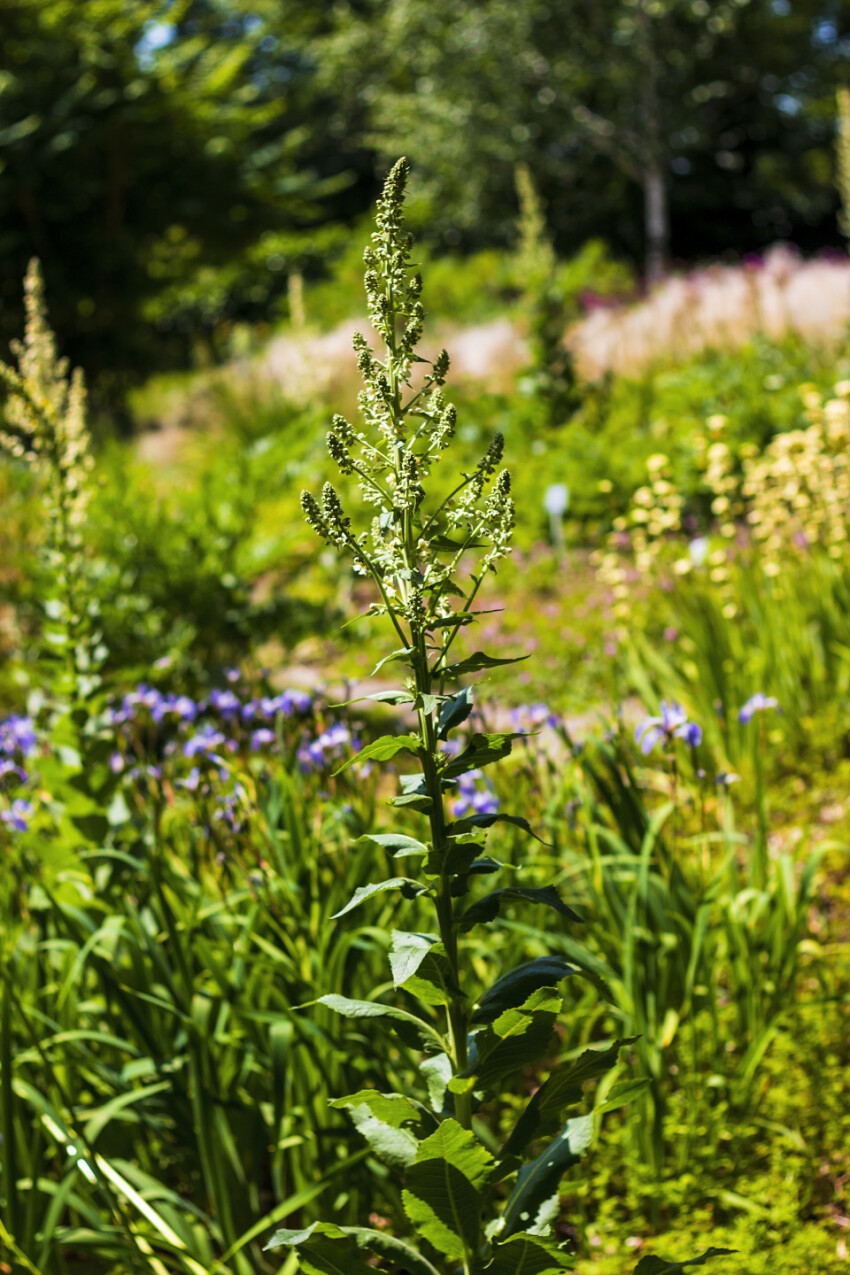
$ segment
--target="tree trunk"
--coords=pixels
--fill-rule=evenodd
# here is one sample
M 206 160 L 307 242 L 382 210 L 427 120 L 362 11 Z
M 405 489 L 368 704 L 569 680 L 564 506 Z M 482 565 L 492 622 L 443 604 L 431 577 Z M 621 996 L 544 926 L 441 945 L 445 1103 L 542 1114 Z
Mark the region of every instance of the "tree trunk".
M 669 225 L 668 194 L 663 171 L 659 163 L 650 163 L 644 170 L 643 177 L 646 245 L 646 268 L 647 282 L 651 286 L 663 280 L 667 273 L 669 253 Z

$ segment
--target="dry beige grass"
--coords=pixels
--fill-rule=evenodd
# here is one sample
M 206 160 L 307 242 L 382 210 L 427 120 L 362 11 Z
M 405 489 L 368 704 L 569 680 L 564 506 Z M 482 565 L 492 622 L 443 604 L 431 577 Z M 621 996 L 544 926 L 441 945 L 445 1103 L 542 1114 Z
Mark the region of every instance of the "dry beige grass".
M 687 276 L 671 277 L 643 301 L 635 305 L 595 310 L 574 327 L 568 341 L 576 355 L 578 370 L 585 379 L 597 379 L 607 371 L 636 375 L 659 362 L 686 357 L 707 348 L 736 349 L 760 332 L 774 339 L 793 331 L 814 342 L 838 342 L 850 324 L 850 260 L 820 258 L 804 261 L 783 244 L 769 250 L 760 265 L 714 266 Z

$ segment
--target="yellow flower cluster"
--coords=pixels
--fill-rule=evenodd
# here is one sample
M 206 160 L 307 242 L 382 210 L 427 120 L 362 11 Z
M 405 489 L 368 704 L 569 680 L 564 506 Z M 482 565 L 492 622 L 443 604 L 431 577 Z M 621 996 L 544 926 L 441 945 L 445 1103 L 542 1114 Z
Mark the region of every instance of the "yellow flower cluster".
M 835 386 L 835 397 L 824 402 L 814 386 L 801 388 L 809 427 L 777 435 L 761 456 L 745 463 L 741 494 L 748 508 L 746 518 L 754 542 L 758 545 L 763 569 L 768 576 L 779 576 L 785 554 L 800 555 L 819 545 L 833 560 L 841 559 L 846 550 L 850 512 L 850 380 Z
M 731 619 L 738 613 L 736 574 L 730 569 L 742 547 L 754 566 L 771 579 L 781 575 L 784 561 L 821 548 L 835 562 L 847 552 L 850 517 L 850 381 L 843 381 L 826 402 L 811 384 L 800 388 L 808 427 L 777 435 L 761 454 L 753 444 L 741 445 L 736 454 L 723 439 L 726 417 L 711 416 L 694 444 L 704 490 L 716 522 L 711 534 L 684 541 L 683 498 L 669 478 L 669 458 L 660 454 L 648 458 L 648 482 L 635 492 L 627 514 L 615 520 L 606 548 L 592 557 L 600 578 L 613 592 L 617 618 L 627 617 L 635 583 L 662 584 L 665 572 L 681 579 L 702 568 L 719 593 L 724 617 Z

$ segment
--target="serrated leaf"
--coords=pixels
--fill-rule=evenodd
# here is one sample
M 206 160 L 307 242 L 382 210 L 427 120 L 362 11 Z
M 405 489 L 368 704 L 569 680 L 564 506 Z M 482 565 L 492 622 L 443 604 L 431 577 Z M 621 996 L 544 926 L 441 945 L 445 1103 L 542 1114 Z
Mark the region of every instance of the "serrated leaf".
M 353 1000 L 337 994 L 328 994 L 319 998 L 317 1003 L 322 1004 L 343 1016 L 352 1019 L 380 1018 L 384 1017 L 391 1020 L 401 1038 L 407 1043 L 413 1042 L 420 1047 L 434 1048 L 435 1043 L 441 1050 L 446 1047 L 439 1034 L 431 1025 L 406 1011 L 376 1002 Z
M 441 772 L 441 779 L 450 779 L 458 777 L 473 769 L 478 769 L 495 763 L 507 757 L 511 751 L 513 739 L 522 736 L 525 732 L 507 732 L 503 733 L 473 734 L 467 746 L 457 757 L 451 759 Z
M 462 915 L 459 922 L 460 927 L 465 930 L 477 924 L 491 922 L 499 913 L 502 903 L 516 899 L 548 907 L 570 920 L 581 923 L 581 918 L 562 901 L 556 889 L 552 885 L 541 888 L 507 887 L 487 895 L 470 906 Z
M 442 1112 L 445 1105 L 448 1084 L 452 1076 L 452 1064 L 446 1053 L 440 1053 L 427 1058 L 419 1064 L 419 1070 L 425 1079 L 430 1103 L 435 1112 Z
M 673 1275 L 686 1267 L 703 1265 L 711 1258 L 735 1254 L 738 1250 L 710 1248 L 700 1256 L 686 1261 L 671 1261 L 658 1255 L 647 1255 L 641 1258 L 634 1270 L 634 1275 Z
M 459 831 L 474 828 L 483 828 L 487 829 L 499 822 L 506 823 L 519 827 L 544 845 L 549 845 L 535 833 L 527 820 L 519 816 L 498 813 L 496 814 L 476 814 L 465 817 L 452 823 L 447 830 L 449 834 Z
M 562 979 L 576 971 L 560 956 L 546 956 L 523 964 L 510 971 L 497 980 L 481 997 L 471 1021 L 473 1025 L 485 1024 L 493 1021 L 505 1009 L 520 1005 L 530 993 L 541 987 L 554 986 Z
M 408 1171 L 402 1198 L 406 1214 L 418 1233 L 440 1252 L 452 1259 L 460 1260 L 474 1251 L 479 1239 L 479 1221 L 482 1205 L 482 1194 L 489 1181 L 494 1160 L 472 1133 L 451 1118 L 443 1121 L 437 1131 L 419 1145 L 415 1162 Z
M 570 1259 L 554 1244 L 545 1238 L 525 1233 L 518 1233 L 502 1243 L 495 1246 L 493 1258 L 484 1268 L 485 1275 L 553 1275 L 571 1268 Z
M 432 670 L 432 675 L 443 680 L 450 680 L 486 669 L 514 664 L 530 658 L 529 655 L 511 658 L 504 658 L 494 657 L 479 651 L 458 662 L 446 666 L 441 669 L 436 665 Z
M 516 1186 L 505 1207 L 503 1235 L 509 1236 L 534 1220 L 542 1206 L 557 1192 L 561 1178 L 570 1167 L 578 1162 L 591 1144 L 593 1132 L 593 1115 L 583 1115 L 568 1120 L 561 1132 L 535 1160 L 520 1169 Z
M 437 723 L 438 740 L 446 740 L 450 731 L 467 720 L 473 710 L 473 693 L 471 688 L 464 688 L 444 702 L 440 711 Z
M 374 1275 L 374 1270 L 362 1255 L 354 1239 L 339 1228 L 330 1223 L 314 1223 L 311 1227 L 300 1231 L 281 1229 L 276 1232 L 266 1246 L 266 1250 L 284 1246 L 295 1248 L 298 1252 L 299 1270 L 306 1275 Z
M 549 1136 L 561 1125 L 566 1108 L 583 1100 L 583 1084 L 610 1071 L 618 1062 L 620 1050 L 638 1039 L 634 1037 L 617 1040 L 604 1049 L 587 1049 L 569 1065 L 560 1068 L 550 1076 L 531 1098 L 501 1150 L 499 1158 L 511 1158 L 521 1156 L 527 1146 L 538 1138 Z
M 408 1275 L 440 1275 L 435 1267 L 408 1243 L 384 1232 L 358 1227 L 345 1227 L 344 1232 L 353 1238 L 359 1247 L 388 1260 L 408 1272 Z
M 394 857 L 401 857 L 428 854 L 428 847 L 418 840 L 399 833 L 380 833 L 361 836 L 353 845 L 358 846 L 369 844 L 374 844 L 384 849 Z
M 475 1035 L 470 1066 L 457 1080 L 450 1082 L 449 1088 L 454 1092 L 491 1088 L 505 1077 L 545 1056 L 550 1048 L 555 1024 L 563 1005 L 563 999 L 554 987 L 545 986 L 531 993 L 521 1006 L 510 1008 L 501 1013 L 490 1026 Z M 466 1080 L 466 1084 L 457 1083 Z
M 409 878 L 397 877 L 377 883 L 371 883 L 363 887 L 359 887 L 344 908 L 332 915 L 331 919 L 338 919 L 353 910 L 369 898 L 388 891 L 399 891 L 408 899 L 412 899 L 425 892 L 427 888 L 421 883 Z
M 402 751 L 408 751 L 416 754 L 420 751 L 422 746 L 420 738 L 415 735 L 400 735 L 396 736 L 386 735 L 380 737 L 364 747 L 353 757 L 342 764 L 333 774 L 337 775 L 356 763 L 368 760 L 386 761 L 392 758 Z
M 353 1107 L 350 1111 L 351 1119 L 358 1131 L 378 1157 L 391 1168 L 403 1170 L 409 1167 L 414 1161 L 420 1143 L 416 1136 L 408 1129 L 394 1126 L 375 1117 L 366 1106 Z

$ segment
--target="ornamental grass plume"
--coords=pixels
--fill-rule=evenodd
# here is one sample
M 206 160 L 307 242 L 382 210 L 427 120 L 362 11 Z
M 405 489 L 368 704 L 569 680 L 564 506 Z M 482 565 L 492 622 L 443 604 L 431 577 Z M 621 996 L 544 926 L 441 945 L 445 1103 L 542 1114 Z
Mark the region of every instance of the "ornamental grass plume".
M 391 1034 L 418 1078 L 410 1091 L 382 1092 L 369 1088 L 337 1098 L 332 1105 L 346 1111 L 401 1192 L 392 1231 L 324 1223 L 276 1232 L 268 1247 L 292 1248 L 305 1275 L 371 1275 L 376 1259 L 416 1275 L 555 1275 L 573 1265 L 556 1230 L 561 1177 L 580 1160 L 594 1137 L 594 1115 L 585 1109 L 584 1084 L 615 1067 L 623 1040 L 588 1049 L 570 1063 L 558 1062 L 557 1022 L 567 1006 L 561 983 L 584 972 L 551 953 L 506 971 L 497 968 L 498 942 L 474 943 L 469 934 L 521 906 L 547 909 L 551 925 L 577 924 L 580 919 L 552 884 L 529 884 L 521 868 L 498 889 L 486 884 L 506 866 L 486 852 L 487 831 L 498 823 L 528 835 L 532 830 L 523 814 L 502 812 L 473 786 L 476 774 L 507 756 L 519 732 L 467 734 L 474 693 L 459 680 L 496 665 L 514 663 L 482 652 L 451 658 L 458 633 L 474 625 L 476 599 L 486 578 L 510 552 L 515 514 L 501 436 L 496 435 L 476 465 L 445 480 L 441 493 L 432 492 L 432 479 L 455 435 L 458 414 L 444 393 L 450 358 L 442 350 L 431 364 L 416 352 L 424 321 L 421 280 L 410 267 L 411 240 L 403 228 L 403 201 L 409 165 L 401 159 L 388 175 L 364 265 L 370 320 L 383 343 L 378 353 L 358 334 L 354 343 L 364 387 L 359 399 L 363 425 L 335 416 L 327 445 L 343 477 L 356 479 L 371 520 L 361 528 L 334 484 L 301 496 L 306 521 L 374 584 L 375 600 L 367 613 L 385 619 L 397 644 L 374 670 L 402 666 L 403 686 L 372 696 L 414 716 L 408 732 L 377 738 L 343 765 L 413 759 L 389 805 L 419 828 L 369 834 L 363 843 L 410 865 L 407 874 L 361 886 L 333 919 L 334 925 L 375 896 L 396 891 L 403 915 L 413 909 L 412 928 L 388 935 L 391 979 L 367 1002 L 329 994 L 319 1002 L 347 1018 Z M 626 1100 L 616 1086 L 607 1093 L 606 1110 Z M 424 365 L 425 374 L 414 388 L 411 373 Z M 529 1098 L 529 1068 L 540 1083 Z M 504 1131 L 492 1117 L 511 1112 Z M 382 1212 L 400 1195 L 394 1187 Z

